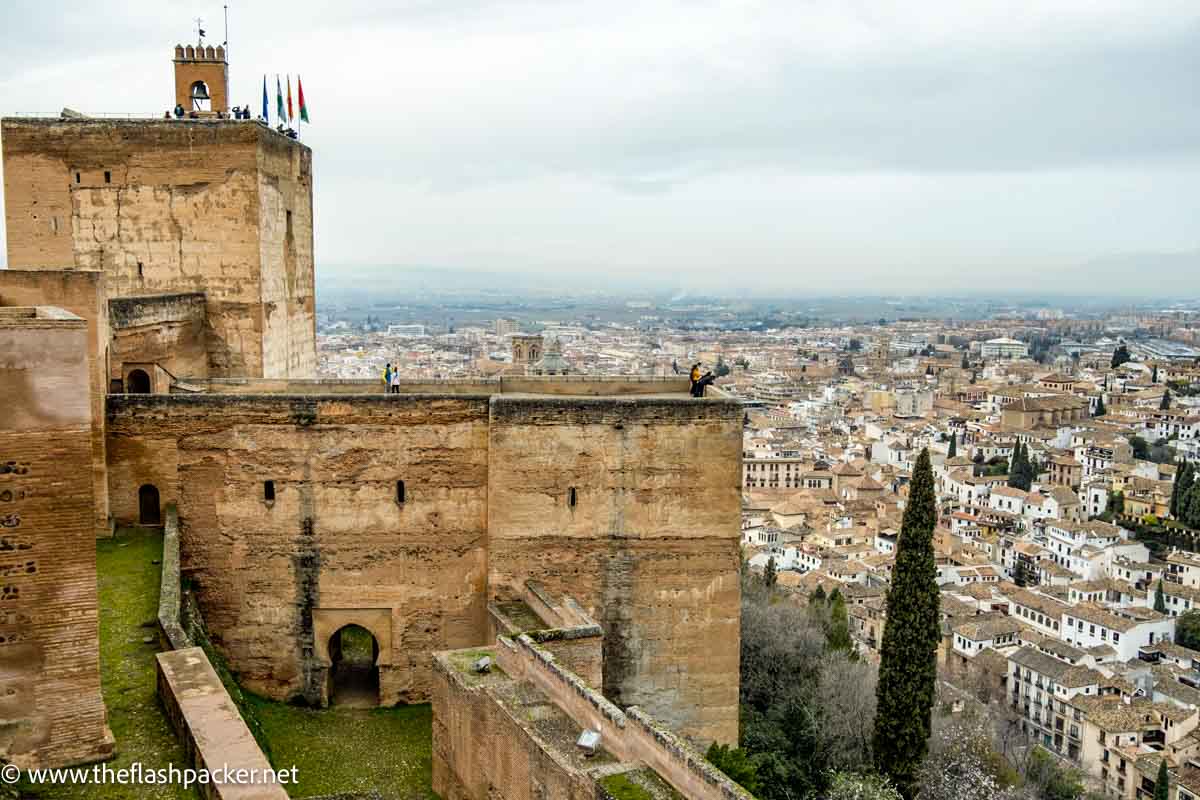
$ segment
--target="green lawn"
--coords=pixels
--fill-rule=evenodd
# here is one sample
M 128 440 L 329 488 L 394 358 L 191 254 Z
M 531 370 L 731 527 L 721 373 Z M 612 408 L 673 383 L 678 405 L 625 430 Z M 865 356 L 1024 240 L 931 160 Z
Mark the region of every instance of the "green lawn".
M 292 798 L 302 798 L 334 793 L 377 791 L 386 800 L 423 800 L 436 797 L 431 790 L 431 709 L 429 705 L 402 706 L 397 708 L 312 710 L 247 696 L 264 727 L 271 747 L 276 770 L 297 766 L 297 785 L 287 787 Z
M 187 766 L 184 752 L 163 713 L 156 694 L 156 643 L 143 643 L 145 637 L 156 636 L 160 573 L 162 542 L 161 532 L 141 529 L 121 529 L 113 539 L 98 540 L 97 547 L 102 692 L 108 712 L 108 721 L 116 739 L 117 757 L 109 763 L 116 770 L 138 761 L 148 768 L 163 768 L 173 763 L 181 768 Z M 89 785 L 62 787 L 24 787 L 27 796 L 50 800 L 122 800 L 133 797 L 151 800 L 198 800 L 196 792 L 169 785 L 143 786 Z

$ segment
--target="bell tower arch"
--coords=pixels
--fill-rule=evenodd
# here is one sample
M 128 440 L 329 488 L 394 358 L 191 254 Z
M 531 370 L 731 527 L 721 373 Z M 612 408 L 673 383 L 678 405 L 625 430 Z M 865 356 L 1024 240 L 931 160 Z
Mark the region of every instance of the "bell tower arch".
M 176 46 L 173 60 L 174 66 L 176 104 L 182 107 L 185 113 L 195 112 L 228 112 L 228 64 L 224 46 L 198 45 Z

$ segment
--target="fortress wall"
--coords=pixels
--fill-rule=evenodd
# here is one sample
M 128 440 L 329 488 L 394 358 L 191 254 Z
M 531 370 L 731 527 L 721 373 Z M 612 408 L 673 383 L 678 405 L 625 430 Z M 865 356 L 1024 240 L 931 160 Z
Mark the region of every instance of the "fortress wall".
M 520 376 L 484 379 L 401 380 L 400 394 L 521 394 L 563 396 L 591 396 L 609 398 L 624 396 L 664 395 L 684 395 L 688 389 L 687 378 L 665 378 L 634 376 L 605 377 L 599 376 Z M 208 380 L 188 381 L 191 385 L 209 392 L 231 394 L 384 394 L 381 377 L 372 379 L 295 379 L 237 378 L 215 377 Z
M 110 470 L 114 485 L 114 509 L 135 509 L 137 481 L 150 474 L 163 482 L 163 504 L 178 497 L 185 573 L 196 577 L 202 609 L 217 641 L 248 688 L 275 697 L 323 698 L 328 643 L 314 639 L 348 614 L 387 609 L 390 616 L 369 626 L 381 645 L 382 702 L 429 699 L 432 651 L 481 645 L 487 640 L 487 602 L 522 596 L 528 579 L 539 582 L 549 596 L 572 595 L 604 628 L 603 688 L 618 704 L 637 704 L 696 740 L 737 741 L 741 407 L 724 400 L 442 395 L 129 395 L 109 397 Z M 395 481 L 405 480 L 405 504 L 395 501 Z M 274 481 L 275 501 L 264 500 L 266 480 Z M 576 507 L 568 507 L 568 488 L 576 487 Z M 176 490 L 165 475 L 177 468 Z
M 86 321 L 87 330 L 86 349 L 91 425 L 90 440 L 93 492 L 93 529 L 97 536 L 109 535 L 109 511 L 106 470 L 104 397 L 108 388 L 108 367 L 110 331 L 104 274 L 97 271 L 58 271 L 3 269 L 0 273 L 0 306 L 51 306 L 64 309 Z M 81 386 L 67 389 L 75 394 L 80 392 Z
M 314 261 L 313 250 L 311 150 L 293 146 L 291 140 L 273 136 L 264 138 L 258 153 L 259 241 L 262 268 L 263 338 L 263 377 L 310 376 L 316 374 Z
M 128 362 L 155 362 L 173 375 L 206 377 L 208 370 L 208 358 L 205 327 L 206 301 L 204 293 L 187 293 L 111 299 L 109 303 L 113 332 L 113 348 L 109 378 L 122 377 L 121 365 Z
M 197 579 L 198 596 L 207 624 L 246 688 L 277 698 L 303 695 L 315 703 L 323 698 L 326 643 L 314 641 L 314 617 L 339 609 L 387 609 L 391 623 L 372 627 L 381 647 L 381 702 L 426 702 L 431 692 L 431 652 L 480 644 L 486 634 L 487 399 L 443 396 L 357 398 L 352 402 L 331 398 L 130 395 L 110 398 L 110 419 L 116 434 L 177 443 L 183 572 Z M 264 481 L 274 481 L 275 501 L 264 500 Z M 405 503 L 396 503 L 396 480 L 405 481 Z
M 0 717 L 6 720 L 0 740 L 0 755 L 24 768 L 58 766 L 95 761 L 111 755 L 114 745 L 100 691 L 93 481 L 87 322 L 58 308 L 4 308 L 0 312 L 0 481 Z
M 489 441 L 489 597 L 518 594 L 525 580 L 536 580 L 552 595 L 571 594 L 604 628 L 604 693 L 621 706 L 638 705 L 686 735 L 702 740 L 737 741 L 740 595 L 737 570 L 740 504 L 741 407 L 729 401 L 537 399 L 493 397 Z M 569 507 L 568 489 L 576 488 L 576 506 Z
M 279 364 L 294 361 L 306 376 L 315 372 L 315 329 L 312 324 L 311 180 L 294 192 L 293 227 L 308 245 L 297 250 L 291 282 L 277 261 L 262 262 L 263 189 L 281 176 L 274 153 L 280 151 L 311 175 L 311 150 L 253 122 L 205 121 L 7 119 L 2 122 L 9 263 L 37 269 L 88 268 L 105 272 L 108 297 L 203 291 L 207 300 L 209 375 L 258 375 L 278 372 Z M 289 313 L 289 303 L 301 318 L 271 325 L 307 334 L 281 338 L 267 332 L 265 318 Z M 279 304 L 279 293 L 289 286 L 295 290 L 291 299 Z M 264 293 L 264 280 L 274 287 Z

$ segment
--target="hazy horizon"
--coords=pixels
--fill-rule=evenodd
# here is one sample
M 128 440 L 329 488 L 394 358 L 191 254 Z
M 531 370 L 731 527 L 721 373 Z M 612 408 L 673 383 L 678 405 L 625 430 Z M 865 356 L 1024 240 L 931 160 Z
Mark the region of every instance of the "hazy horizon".
M 269 75 L 273 113 L 275 73 L 301 75 L 314 123 L 301 131 L 313 151 L 317 279 L 366 280 L 380 268 L 522 276 L 715 292 L 867 293 L 1036 292 L 1140 297 L 1200 294 L 1200 110 L 1194 88 L 1200 69 L 1200 9 L 1194 2 L 969 2 L 898 6 L 883 2 L 648 2 L 619 11 L 605 4 L 466 1 L 379 7 L 363 0 L 327 5 L 300 0 L 281 7 L 230 3 L 231 102 L 259 109 L 263 74 Z M 204 15 L 209 44 L 224 40 L 220 3 L 130 2 L 114 7 L 17 1 L 0 9 L 7 40 L 0 58 L 0 114 L 62 109 L 160 114 L 173 104 L 172 46 L 194 40 L 194 16 Z

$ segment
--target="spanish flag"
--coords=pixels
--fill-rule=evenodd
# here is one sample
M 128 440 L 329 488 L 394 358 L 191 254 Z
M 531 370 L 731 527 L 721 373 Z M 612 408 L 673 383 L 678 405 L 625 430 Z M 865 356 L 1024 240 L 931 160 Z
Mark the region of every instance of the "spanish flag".
M 287 80 L 287 113 L 289 124 L 290 124 L 294 117 L 293 108 L 292 93 L 290 83 L 290 74 Z

